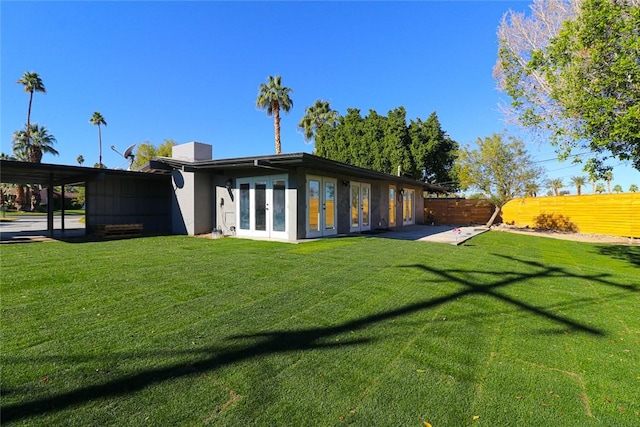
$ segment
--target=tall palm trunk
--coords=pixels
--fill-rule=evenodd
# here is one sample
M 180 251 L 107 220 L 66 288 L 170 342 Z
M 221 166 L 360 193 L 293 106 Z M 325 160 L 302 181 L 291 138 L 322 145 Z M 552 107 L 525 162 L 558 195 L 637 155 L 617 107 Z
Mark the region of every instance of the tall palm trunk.
M 275 146 L 276 154 L 279 155 L 281 154 L 281 150 L 280 127 L 280 120 L 279 107 L 275 106 L 277 107 L 273 109 L 274 119 L 275 142 Z
M 24 187 L 20 184 L 17 185 L 16 197 L 15 201 L 16 209 L 21 211 L 23 208 L 25 198 L 25 194 Z
M 101 128 L 99 123 L 98 122 L 99 140 L 99 163 L 101 169 L 102 167 L 102 151 L 101 132 Z
M 33 95 L 34 91 L 32 89 L 30 92 L 30 97 L 28 107 L 27 121 L 26 128 L 26 133 L 27 143 L 31 142 L 30 141 L 30 114 L 31 112 Z

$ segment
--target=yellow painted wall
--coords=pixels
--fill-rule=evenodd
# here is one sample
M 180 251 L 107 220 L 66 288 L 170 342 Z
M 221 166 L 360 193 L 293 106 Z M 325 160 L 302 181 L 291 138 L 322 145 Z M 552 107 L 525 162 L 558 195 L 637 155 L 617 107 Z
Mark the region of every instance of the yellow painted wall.
M 640 234 L 640 193 L 626 193 L 622 194 L 613 194 L 520 198 L 509 201 L 503 208 L 502 217 L 504 223 L 514 224 L 521 227 L 527 226 L 534 227 L 536 217 L 542 214 L 551 215 L 561 215 L 575 225 L 578 232 L 588 234 L 599 234 L 639 238 Z

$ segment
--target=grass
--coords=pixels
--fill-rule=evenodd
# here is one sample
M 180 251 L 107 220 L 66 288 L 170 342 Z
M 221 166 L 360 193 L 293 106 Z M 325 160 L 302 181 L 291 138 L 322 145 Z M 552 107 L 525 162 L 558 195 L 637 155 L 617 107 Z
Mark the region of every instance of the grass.
M 377 426 L 422 426 L 425 420 L 435 427 L 477 425 L 631 426 L 640 424 L 640 250 L 636 247 L 593 245 L 490 231 L 458 246 L 368 238 L 329 239 L 297 245 L 230 239 L 211 240 L 177 236 L 85 243 L 38 243 L 0 246 L 2 258 L 2 425 L 56 425 Z

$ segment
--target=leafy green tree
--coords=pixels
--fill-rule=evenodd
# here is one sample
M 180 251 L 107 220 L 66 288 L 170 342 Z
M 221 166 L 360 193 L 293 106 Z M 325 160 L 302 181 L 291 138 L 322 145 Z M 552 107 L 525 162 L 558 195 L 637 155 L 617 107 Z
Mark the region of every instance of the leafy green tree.
M 165 139 L 163 143 L 158 146 L 157 151 L 157 156 L 160 157 L 171 157 L 172 153 L 172 148 L 177 145 L 177 142 L 171 139 Z
M 589 141 L 588 148 L 596 152 L 614 156 L 622 160 L 632 160 L 636 168 L 640 169 L 640 84 L 640 7 L 625 1 L 601 0 L 585 0 L 576 19 L 567 21 L 546 52 L 538 52 L 533 63 L 546 73 L 546 77 L 553 87 L 552 97 L 562 108 L 563 117 L 572 120 L 574 125 L 571 129 L 563 128 L 561 137 L 576 144 L 584 140 Z
M 95 111 L 89 121 L 98 128 L 99 142 L 99 157 L 98 168 L 104 168 L 102 161 L 102 148 L 101 129 L 101 125 L 107 126 L 107 123 L 99 111 Z
M 560 191 L 564 186 L 563 180 L 561 178 L 558 178 L 554 179 L 549 179 L 547 182 L 547 187 L 552 191 L 555 196 L 559 196 L 560 195 Z
M 318 130 L 318 138 L 316 139 L 315 150 L 316 155 L 352 165 L 364 167 L 370 163 L 369 157 L 370 153 L 365 153 L 366 148 L 366 144 L 363 140 L 364 130 L 364 120 L 360 114 L 360 110 L 353 108 L 348 108 L 346 116 L 340 116 L 334 125 L 328 126 L 324 126 Z
M 586 184 L 586 178 L 582 176 L 574 176 L 570 178 L 572 183 L 576 188 L 577 192 L 577 195 L 581 195 L 581 191 L 582 187 Z
M 392 173 L 393 165 L 390 159 L 383 155 L 385 142 L 384 138 L 388 123 L 388 117 L 380 115 L 374 110 L 370 110 L 368 115 L 364 118 L 360 140 L 359 150 L 357 154 L 359 158 L 363 158 L 367 160 L 359 164 L 360 166 L 379 171 L 388 173 Z
M 74 201 L 77 206 L 82 207 L 84 206 L 86 198 L 85 186 L 78 186 L 76 187 L 71 187 L 70 190 L 71 192 L 75 193 Z
M 289 112 L 293 106 L 293 102 L 290 97 L 290 93 L 292 93 L 292 89 L 287 87 L 282 86 L 281 76 L 268 76 L 268 83 L 261 83 L 256 102 L 256 107 L 266 111 L 268 117 L 273 115 L 274 119 L 275 145 L 276 154 L 281 154 L 280 121 L 280 111 Z
M 415 168 L 415 164 L 411 155 L 410 148 L 411 141 L 409 135 L 406 119 L 406 111 L 403 106 L 388 112 L 386 131 L 383 140 L 383 156 L 390 161 L 392 170 L 388 171 L 390 174 L 394 172 L 393 168 L 396 168 L 396 173 L 399 169 L 400 174 L 406 174 L 413 175 Z
M 14 132 L 12 137 L 13 141 L 13 150 L 17 158 L 23 158 L 25 161 L 33 163 L 41 163 L 43 154 L 59 155 L 58 151 L 53 146 L 56 141 L 55 137 L 49 133 L 45 126 L 40 126 L 36 123 L 30 125 L 30 131 L 22 130 Z
M 422 176 L 424 182 L 445 184 L 453 190 L 457 190 L 457 178 L 455 174 L 453 166 L 456 158 L 455 154 L 459 147 L 457 142 L 453 141 L 442 128 L 436 113 L 434 111 L 424 123 L 421 119 L 411 120 L 409 127 L 409 134 L 411 142 L 410 147 L 415 167 L 414 176 Z
M 638 188 L 639 187 L 635 184 L 631 184 L 628 191 L 634 193 L 639 191 Z
M 27 141 L 30 137 L 31 126 L 30 119 L 32 104 L 33 96 L 34 92 L 46 93 L 45 87 L 41 78 L 37 73 L 33 72 L 25 72 L 22 77 L 16 82 L 24 86 L 24 91 L 29 93 L 29 102 L 28 107 L 26 127 L 25 128 Z
M 640 96 L 640 58 L 640 8 L 636 0 L 535 0 L 530 20 L 513 13 L 504 19 L 499 31 L 500 45 L 496 74 L 500 87 L 512 97 L 511 109 L 521 125 L 544 132 L 558 149 L 561 158 L 568 156 L 574 147 L 585 148 L 595 154 L 585 163 L 585 171 L 602 175 L 607 169 L 602 161 L 611 156 L 624 160 L 631 160 L 636 168 L 640 169 L 640 107 L 637 101 Z
M 397 174 L 399 166 L 402 174 L 430 182 L 449 183 L 453 189 L 456 181 L 453 164 L 458 146 L 442 129 L 436 114 L 432 114 L 426 122 L 419 119 L 413 120 L 407 125 L 405 107 L 399 107 L 388 112 L 387 116 L 380 115 L 374 110 L 370 110 L 368 116 L 362 117 L 359 109 L 349 108 L 345 116 L 341 116 L 331 125 L 324 126 L 318 131 L 315 143 L 315 154 L 322 157 L 386 173 Z
M 613 187 L 613 192 L 619 194 L 619 193 L 623 193 L 623 189 L 622 189 L 621 185 L 618 184 Z
M 171 157 L 172 151 L 172 147 L 178 144 L 173 140 L 169 139 L 165 139 L 163 144 L 161 144 L 157 147 L 149 142 L 145 142 L 138 144 L 136 150 L 132 166 L 135 168 L 141 167 L 153 159 L 159 157 Z
M 541 168 L 535 166 L 522 141 L 512 136 L 506 137 L 500 134 L 494 134 L 488 137 L 477 139 L 477 149 L 472 149 L 468 146 L 460 149 L 456 165 L 457 175 L 462 189 L 474 188 L 483 192 L 496 206 L 496 210 L 488 223 L 489 227 L 500 212 L 505 203 L 514 198 L 524 195 L 528 185 L 535 183 L 538 178 L 544 174 Z
M 305 141 L 310 141 L 316 137 L 319 130 L 325 125 L 331 125 L 337 120 L 338 116 L 337 111 L 331 109 L 328 101 L 316 100 L 314 104 L 306 108 L 305 114 L 299 122 L 298 127 L 303 133 Z

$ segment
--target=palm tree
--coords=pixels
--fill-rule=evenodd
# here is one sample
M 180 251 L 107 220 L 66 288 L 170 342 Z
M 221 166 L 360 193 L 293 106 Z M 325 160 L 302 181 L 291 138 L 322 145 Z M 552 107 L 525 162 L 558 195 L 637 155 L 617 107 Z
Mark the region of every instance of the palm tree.
M 36 123 L 30 125 L 30 131 L 22 130 L 14 132 L 12 136 L 14 156 L 18 160 L 34 163 L 41 163 L 42 158 L 44 153 L 55 155 L 60 154 L 53 148 L 53 144 L 57 141 L 55 137 L 49 133 L 45 126 L 40 126 Z M 17 184 L 16 206 L 22 211 L 32 198 L 28 196 L 31 190 L 28 184 L 26 188 L 21 184 Z M 33 204 L 30 209 L 33 209 Z
M 96 111 L 90 119 L 89 122 L 98 127 L 99 141 L 99 158 L 98 167 L 103 168 L 104 166 L 102 162 L 102 147 L 101 134 L 101 130 L 100 125 L 107 125 L 107 123 L 103 117 L 100 112 Z
M 613 192 L 618 194 L 623 192 L 623 190 L 621 186 L 621 185 L 618 184 L 614 186 L 613 191 Z
M 524 190 L 526 196 L 531 197 L 536 197 L 540 189 L 538 184 L 533 182 L 534 183 L 529 183 L 525 185 Z
M 268 83 L 261 83 L 256 103 L 258 109 L 266 110 L 267 116 L 273 115 L 274 119 L 275 143 L 276 154 L 281 154 L 280 125 L 280 109 L 288 113 L 294 105 L 289 95 L 293 90 L 287 87 L 283 87 L 281 83 L 281 76 L 268 76 Z
M 611 193 L 611 182 L 613 179 L 613 174 L 611 170 L 609 170 L 604 173 L 603 177 L 607 183 L 607 187 L 608 193 Z
M 322 126 L 328 123 L 334 123 L 338 116 L 337 111 L 331 109 L 328 101 L 316 100 L 312 106 L 306 108 L 305 114 L 300 121 L 298 125 L 298 128 L 303 131 L 304 140 L 309 141 L 318 133 Z
M 598 180 L 597 176 L 594 174 L 590 174 L 589 179 L 590 184 L 591 182 L 592 188 L 592 194 L 595 194 L 596 192 L 596 184 Z
M 58 151 L 52 148 L 56 141 L 55 137 L 49 133 L 45 126 L 39 126 L 36 122 L 30 126 L 30 131 L 23 130 L 17 131 L 13 133 L 13 150 L 19 160 L 21 158 L 27 162 L 36 163 L 41 163 L 42 158 L 44 153 L 55 155 L 59 155 Z
M 24 90 L 30 94 L 27 117 L 26 128 L 26 136 L 28 140 L 30 136 L 31 125 L 30 127 L 30 118 L 32 103 L 33 96 L 34 92 L 39 92 L 46 93 L 46 90 L 42 81 L 42 80 L 38 74 L 34 72 L 25 72 L 22 77 L 22 78 L 17 81 L 17 83 L 24 85 Z
M 605 191 L 605 188 L 603 183 L 597 183 L 595 190 L 596 193 L 601 194 Z
M 577 194 L 577 195 L 581 195 L 581 189 L 586 183 L 586 178 L 582 176 L 574 176 L 572 177 L 571 178 L 571 182 L 576 186 Z
M 639 187 L 635 184 L 631 184 L 628 191 L 634 193 L 639 191 L 638 188 Z
M 564 186 L 563 182 L 561 178 L 555 178 L 557 179 L 552 179 L 548 180 L 547 185 L 549 189 L 553 190 L 555 196 L 559 196 L 559 190 Z

